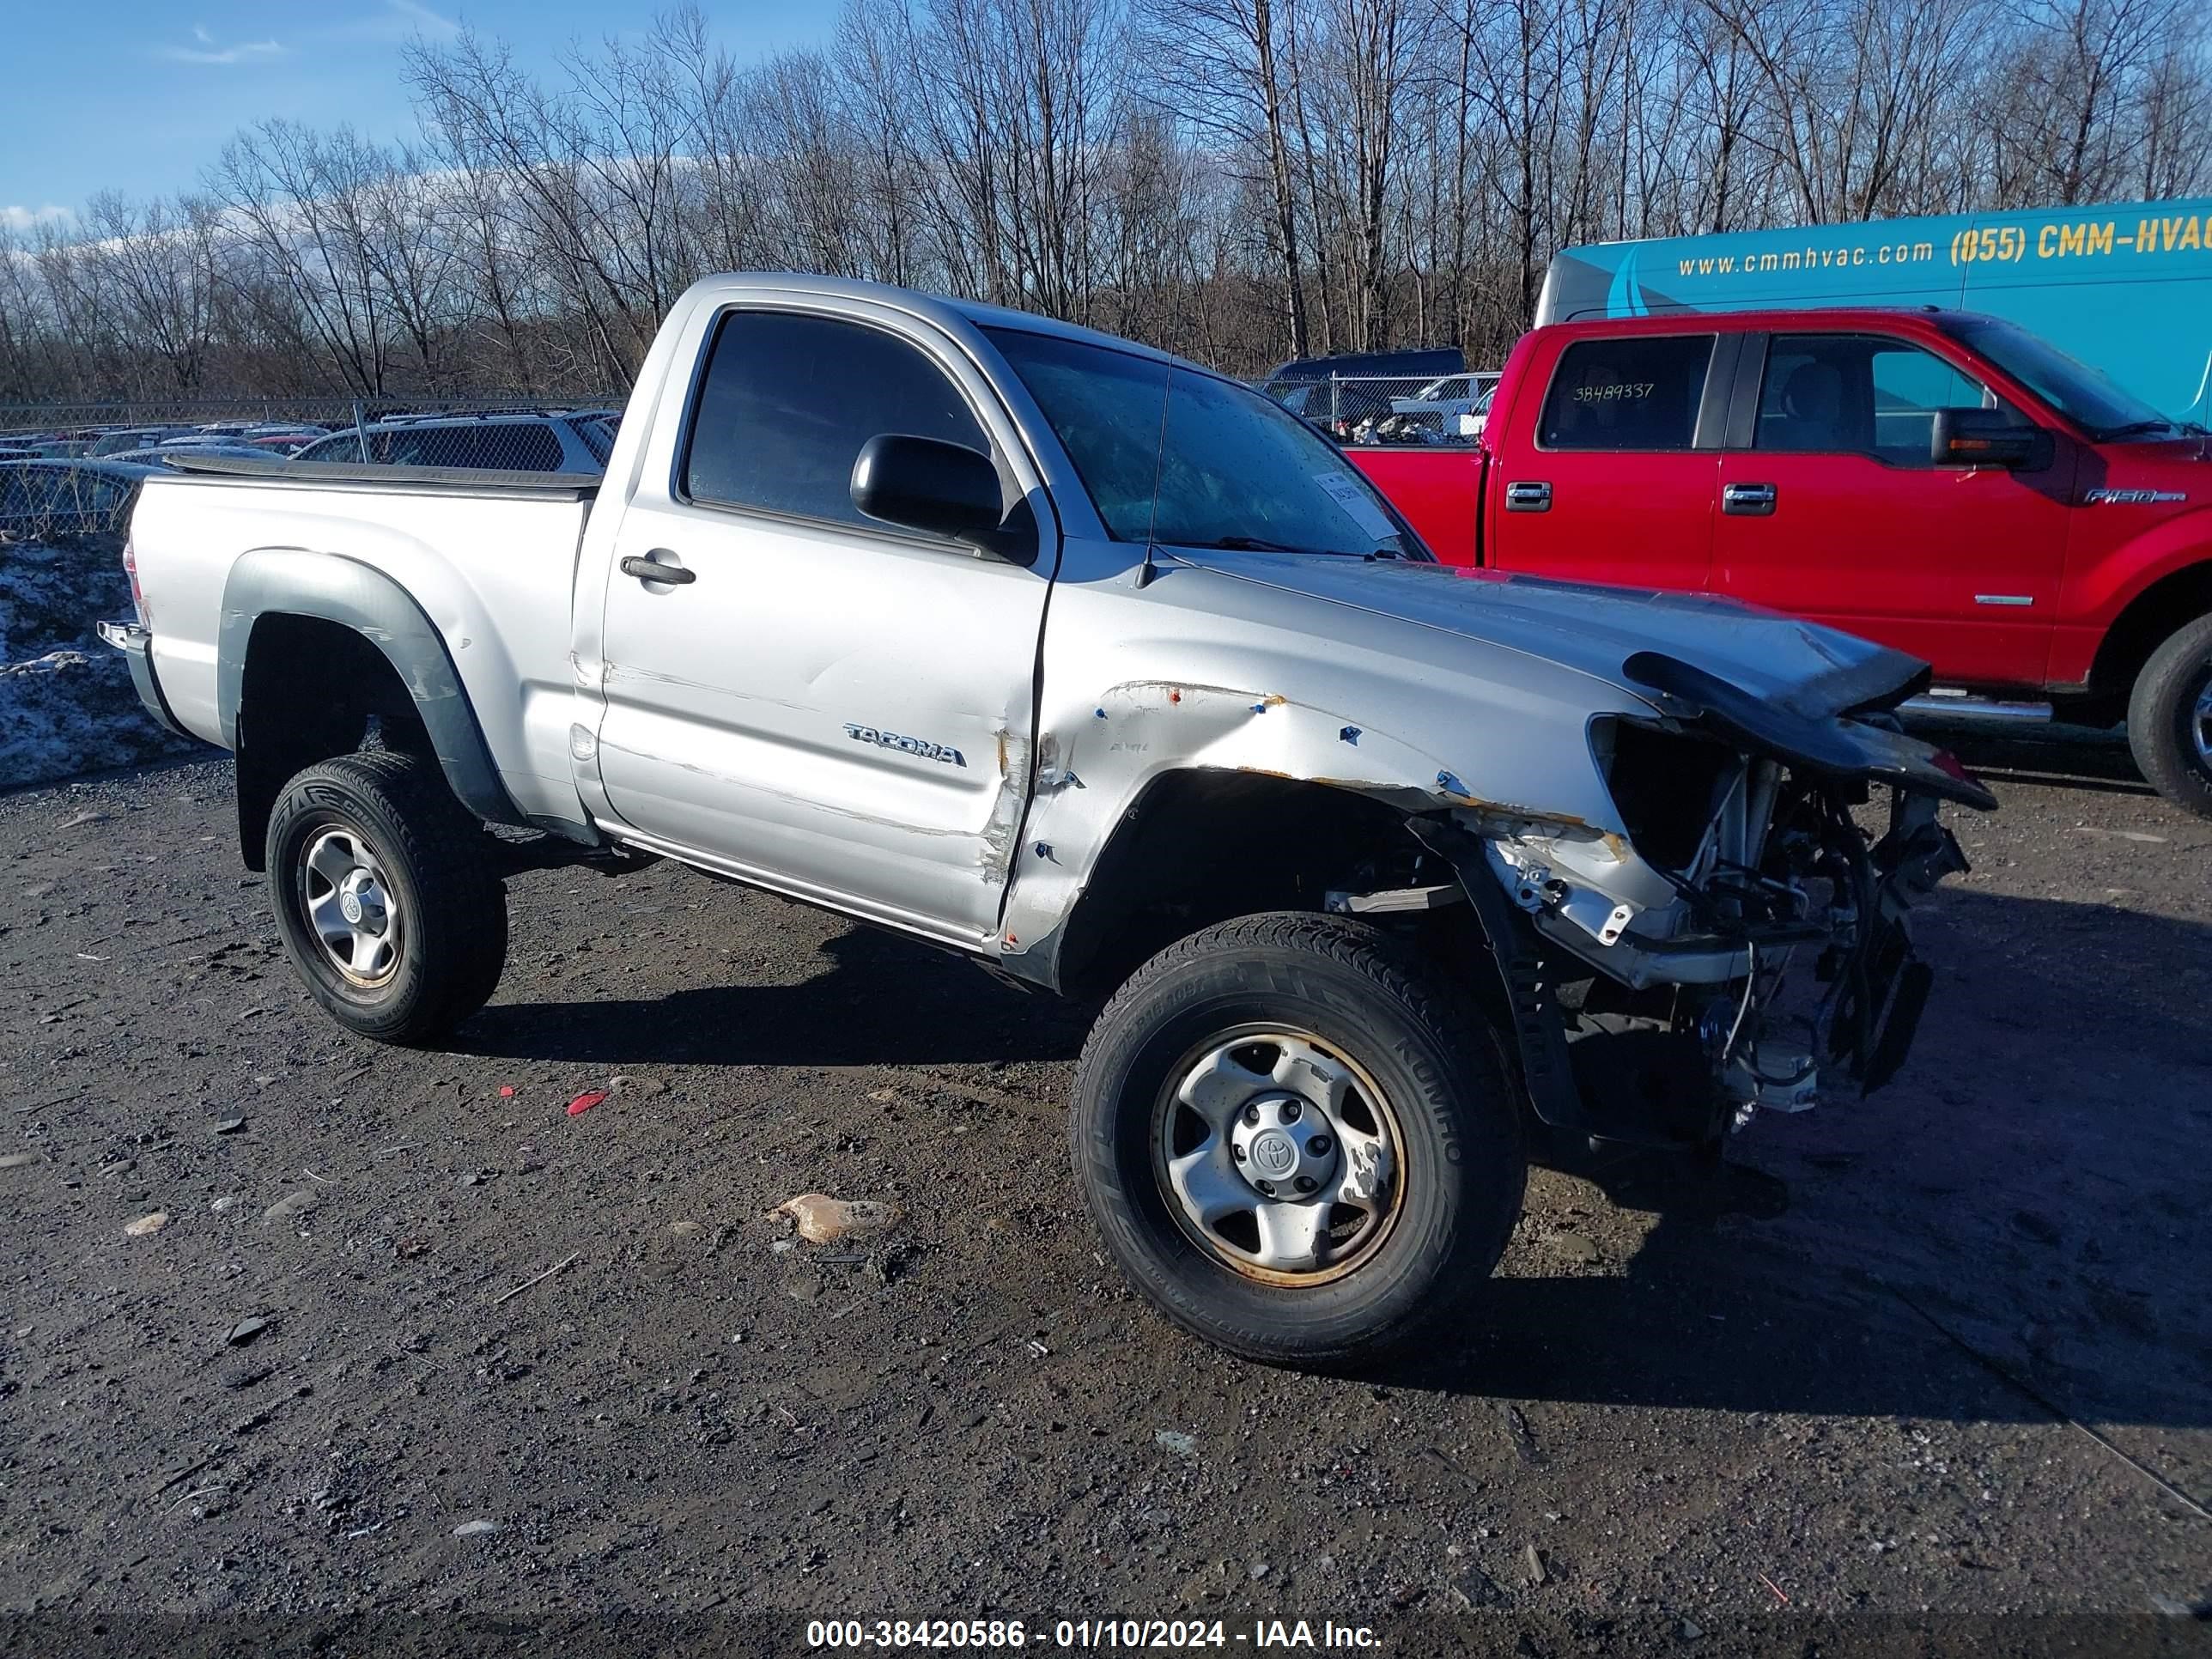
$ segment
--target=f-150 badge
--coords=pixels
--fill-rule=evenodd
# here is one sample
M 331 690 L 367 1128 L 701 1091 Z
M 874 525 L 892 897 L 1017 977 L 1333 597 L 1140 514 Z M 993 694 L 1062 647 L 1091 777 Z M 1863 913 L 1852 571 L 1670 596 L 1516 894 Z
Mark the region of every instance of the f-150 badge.
M 848 722 L 842 727 L 848 736 L 855 741 L 899 750 L 916 757 L 964 768 L 966 763 L 961 752 L 954 748 L 884 731 L 867 726 Z

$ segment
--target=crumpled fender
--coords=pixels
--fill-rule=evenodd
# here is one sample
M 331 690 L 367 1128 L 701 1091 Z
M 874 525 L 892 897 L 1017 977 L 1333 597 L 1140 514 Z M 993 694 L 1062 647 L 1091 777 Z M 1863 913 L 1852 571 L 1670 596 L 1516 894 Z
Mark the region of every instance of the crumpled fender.
M 1017 848 L 1000 941 L 1002 965 L 1025 978 L 1052 983 L 1059 936 L 1112 836 L 1152 783 L 1170 773 L 1200 770 L 1249 773 L 1346 790 L 1411 813 L 1449 811 L 1481 833 L 1580 843 L 1585 854 L 1609 864 L 1632 858 L 1617 814 L 1583 744 L 1582 763 L 1558 756 L 1547 769 L 1551 785 L 1542 805 L 1486 798 L 1471 790 L 1459 772 L 1481 760 L 1481 744 L 1469 741 L 1465 756 L 1438 753 L 1441 747 L 1369 726 L 1346 711 L 1304 704 L 1267 690 L 1149 679 L 1113 684 L 1093 699 L 1088 716 L 1046 732 L 1041 742 L 1035 794 Z

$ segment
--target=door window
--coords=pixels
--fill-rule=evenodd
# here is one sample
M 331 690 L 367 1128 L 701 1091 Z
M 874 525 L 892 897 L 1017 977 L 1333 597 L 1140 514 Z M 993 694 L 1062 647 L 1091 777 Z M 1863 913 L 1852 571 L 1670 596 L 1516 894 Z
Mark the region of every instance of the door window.
M 726 316 L 718 328 L 696 405 L 684 460 L 684 489 L 692 499 L 882 529 L 852 504 L 849 479 L 860 451 L 869 440 L 885 432 L 932 438 L 990 453 L 991 445 L 960 389 L 921 349 L 881 330 L 849 321 L 787 313 L 738 310 Z
M 1768 348 L 1753 447 L 1771 452 L 1860 453 L 1895 466 L 1929 466 L 1934 413 L 1942 408 L 1997 408 L 2001 402 L 1979 381 L 1915 344 L 1884 337 L 1840 335 L 1777 335 Z
M 1541 447 L 1553 450 L 1639 451 L 1686 450 L 1691 447 L 1714 343 L 1711 335 L 1650 336 L 1575 342 L 1563 351 L 1545 404 L 1538 437 Z

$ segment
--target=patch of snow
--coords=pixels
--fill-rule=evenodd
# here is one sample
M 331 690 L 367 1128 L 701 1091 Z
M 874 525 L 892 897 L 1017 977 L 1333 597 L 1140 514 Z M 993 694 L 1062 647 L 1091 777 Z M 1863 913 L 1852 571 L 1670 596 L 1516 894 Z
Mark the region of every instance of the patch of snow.
M 163 732 L 142 708 L 122 655 L 100 641 L 94 628 L 98 620 L 127 618 L 133 613 L 127 578 L 120 566 L 119 538 L 101 535 L 44 544 L 0 540 L 0 789 L 20 787 L 186 750 L 197 745 Z

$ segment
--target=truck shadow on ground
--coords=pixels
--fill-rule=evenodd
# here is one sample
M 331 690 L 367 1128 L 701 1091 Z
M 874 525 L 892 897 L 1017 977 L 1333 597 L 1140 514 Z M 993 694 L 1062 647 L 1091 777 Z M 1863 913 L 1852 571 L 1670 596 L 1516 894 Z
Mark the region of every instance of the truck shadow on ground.
M 1911 1064 L 1891 1089 L 1866 1102 L 1836 1098 L 1804 1120 L 1757 1123 L 1718 1169 L 1688 1158 L 1619 1151 L 1565 1153 L 1553 1165 L 1598 1186 L 1613 1207 L 1656 1218 L 1620 1269 L 1493 1279 L 1467 1348 L 1377 1369 L 1375 1380 L 1454 1394 L 1738 1411 L 2038 1422 L 2064 1413 L 2093 1424 L 2177 1427 L 2212 1425 L 2212 927 L 2103 906 L 1960 891 L 1948 893 L 1922 919 L 1921 939 L 1943 977 Z M 1539 1259 L 1555 1223 L 1531 1214 Z
M 842 1066 L 906 1065 L 1067 1060 L 1078 1054 L 1094 1009 L 1003 985 L 952 955 L 872 927 L 853 927 L 820 946 L 834 964 L 828 971 L 797 985 L 690 987 L 650 999 L 494 1004 L 460 1030 L 459 1044 L 472 1052 L 507 1057 L 640 1066 L 655 1064 Z
M 1919 919 L 1923 947 L 1942 979 L 1906 1073 L 1874 1100 L 1834 1099 L 1808 1118 L 1759 1123 L 1722 1164 L 1617 1150 L 1553 1157 L 1554 1168 L 1596 1187 L 1614 1208 L 1656 1217 L 1624 1262 L 1492 1282 L 1465 1349 L 1362 1370 L 1373 1382 L 1464 1395 L 1740 1411 L 2041 1421 L 2056 1407 L 2095 1422 L 2212 1425 L 2212 927 L 2106 906 L 1966 891 L 1949 891 Z M 842 1066 L 1067 1060 L 1078 1051 L 1091 1011 L 1016 992 L 898 937 L 856 928 L 826 943 L 833 969 L 801 985 L 681 990 L 659 1000 L 494 1006 L 464 1027 L 460 1044 L 473 1052 L 635 1067 L 658 1063 Z M 1540 1261 L 1559 1221 L 1537 1206 L 1523 1228 Z

